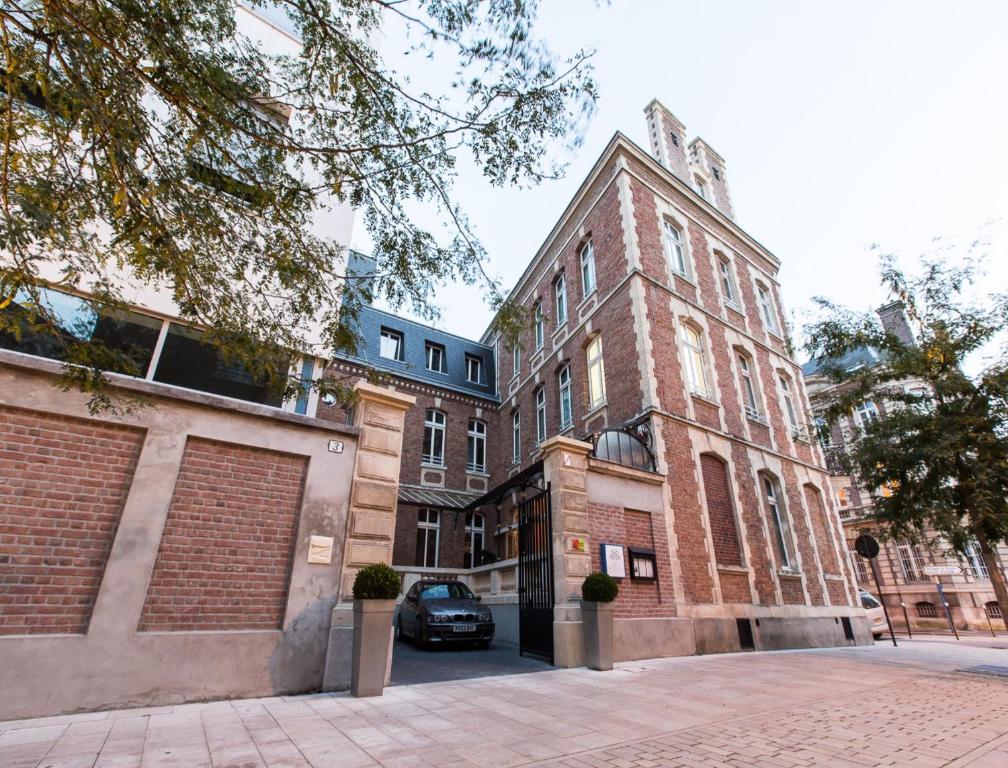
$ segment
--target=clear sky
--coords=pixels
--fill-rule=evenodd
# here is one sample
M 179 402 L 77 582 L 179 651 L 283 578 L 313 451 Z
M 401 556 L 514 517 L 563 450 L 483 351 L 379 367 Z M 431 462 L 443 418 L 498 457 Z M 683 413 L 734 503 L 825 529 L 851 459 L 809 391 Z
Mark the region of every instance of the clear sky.
M 536 251 L 616 129 L 648 148 L 643 107 L 656 96 L 685 124 L 690 138 L 699 134 L 724 157 L 738 224 L 780 258 L 784 300 L 796 330 L 809 318 L 812 296 L 823 295 L 854 308 L 869 309 L 883 300 L 871 244 L 900 253 L 907 267 L 940 235 L 966 243 L 983 233 L 991 240 L 984 289 L 1008 289 L 1008 2 L 1001 1 L 854 0 L 830 4 L 805 0 L 690 0 L 615 0 L 608 6 L 575 0 L 543 0 L 537 32 L 559 53 L 597 47 L 594 63 L 600 90 L 599 107 L 565 179 L 522 191 L 491 189 L 476 172 L 463 171 L 455 190 L 490 254 L 489 268 L 510 288 Z M 492 318 L 476 289 L 449 285 L 436 297 L 443 314 L 435 324 L 454 333 L 477 337 Z M 362 232 L 356 245 L 369 248 Z

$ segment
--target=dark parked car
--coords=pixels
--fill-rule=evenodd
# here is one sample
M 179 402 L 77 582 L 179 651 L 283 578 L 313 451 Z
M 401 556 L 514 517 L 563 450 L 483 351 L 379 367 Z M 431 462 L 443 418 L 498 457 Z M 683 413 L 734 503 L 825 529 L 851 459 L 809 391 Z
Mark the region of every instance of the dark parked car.
M 455 642 L 477 642 L 481 648 L 489 647 L 494 635 L 494 621 L 490 610 L 462 581 L 446 579 L 420 581 L 413 585 L 405 596 L 400 606 L 396 627 L 396 636 L 400 639 L 410 637 L 417 646 Z

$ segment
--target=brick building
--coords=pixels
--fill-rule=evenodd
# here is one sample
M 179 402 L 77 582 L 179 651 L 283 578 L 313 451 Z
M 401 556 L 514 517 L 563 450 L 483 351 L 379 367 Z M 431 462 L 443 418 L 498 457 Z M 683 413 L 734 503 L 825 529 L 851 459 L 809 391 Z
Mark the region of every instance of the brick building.
M 895 627 L 905 627 L 909 621 L 910 630 L 948 630 L 948 620 L 937 585 L 941 584 L 954 623 L 960 629 L 1002 629 L 1004 624 L 985 564 L 976 545 L 963 558 L 934 532 L 928 532 L 921 542 L 880 539 L 881 548 L 877 561 L 880 590 L 876 583 L 871 564 L 853 551 L 854 540 L 863 532 L 878 533 L 873 517 L 873 498 L 889 493 L 887 488 L 865 489 L 844 472 L 839 457 L 856 438 L 863 425 L 894 407 L 893 402 L 866 400 L 838 423 L 833 424 L 822 442 L 831 483 L 858 585 L 873 593 L 880 591 Z M 802 366 L 814 418 L 821 420 L 838 388 L 821 373 L 818 361 L 811 361 Z M 884 326 L 907 344 L 913 344 L 913 337 L 901 303 L 895 302 L 882 307 L 877 311 Z M 875 349 L 861 348 L 852 351 L 839 362 L 848 368 L 879 365 L 884 362 Z M 898 384 L 907 393 L 925 394 L 930 390 L 923 380 L 908 379 Z M 1008 557 L 1008 547 L 998 547 L 998 557 L 1003 565 Z
M 742 617 L 762 619 L 766 643 L 801 644 L 801 619 L 857 615 L 853 577 L 822 452 L 811 436 L 802 371 L 791 355 L 777 275 L 779 260 L 736 224 L 724 160 L 699 137 L 688 143 L 683 125 L 656 100 L 645 109 L 651 141 L 650 154 L 619 133 L 614 136 L 511 291 L 533 318 L 516 348 L 489 329 L 476 344 L 368 307 L 361 315 L 361 351 L 332 365 L 329 372 L 346 376 L 365 364 L 379 370 L 391 385 L 418 398 L 406 419 L 393 564 L 405 568 L 455 568 L 517 556 L 517 489 L 480 500 L 480 494 L 522 478 L 543 459 L 541 445 L 557 436 L 593 442 L 593 459 L 611 459 L 628 434 L 648 448 L 632 466 L 662 477 L 660 510 L 654 515 L 635 509 L 632 497 L 613 505 L 587 500 L 590 542 L 620 541 L 630 559 L 639 551 L 653 558 L 657 578 L 626 580 L 616 608 L 623 617 L 690 617 L 696 624 Z M 784 616 L 794 629 L 766 630 Z M 341 420 L 343 411 L 321 407 L 320 414 Z M 599 568 L 599 551 L 592 547 L 592 566 Z M 476 443 L 485 459 L 475 462 Z M 486 559 L 471 559 L 482 548 Z

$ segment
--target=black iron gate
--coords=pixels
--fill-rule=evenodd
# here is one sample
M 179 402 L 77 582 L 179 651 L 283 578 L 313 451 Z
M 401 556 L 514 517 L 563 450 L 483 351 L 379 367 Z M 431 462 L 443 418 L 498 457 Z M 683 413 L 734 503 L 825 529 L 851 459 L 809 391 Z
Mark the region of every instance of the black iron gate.
M 518 577 L 520 654 L 540 657 L 552 664 L 554 657 L 553 639 L 554 597 L 551 514 L 549 486 L 545 490 L 519 503 L 519 554 Z

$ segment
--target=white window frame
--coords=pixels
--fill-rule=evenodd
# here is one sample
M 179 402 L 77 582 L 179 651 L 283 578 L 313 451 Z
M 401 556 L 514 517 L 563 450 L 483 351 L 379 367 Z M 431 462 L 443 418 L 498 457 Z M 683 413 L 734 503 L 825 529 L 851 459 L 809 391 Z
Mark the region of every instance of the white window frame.
M 561 273 L 554 283 L 554 290 L 556 314 L 556 324 L 558 328 L 567 322 L 567 308 L 566 293 L 565 276 Z
M 761 317 L 769 332 L 778 335 L 780 331 L 775 304 L 770 288 L 761 282 L 756 281 L 756 287 L 757 301 L 759 306 Z
M 920 554 L 915 545 L 908 542 L 896 542 L 897 557 L 901 576 L 905 584 L 920 583 L 927 580 L 922 578 L 922 574 L 923 566 L 921 562 Z
M 745 352 L 735 350 L 739 371 L 740 386 L 743 396 L 743 406 L 746 414 L 754 418 L 761 418 L 761 413 L 759 396 L 756 382 L 753 375 L 754 364 L 751 357 Z
M 779 548 L 778 555 L 781 560 L 781 569 L 796 572 L 797 568 L 797 561 L 794 548 L 794 542 L 791 536 L 791 529 L 786 510 L 783 506 L 783 494 L 779 482 L 774 478 L 765 474 L 760 477 L 762 487 L 764 502 L 771 514 L 771 518 L 777 530 Z
M 465 357 L 467 382 L 479 384 L 482 383 L 482 374 L 483 362 L 482 358 L 474 355 L 466 354 Z M 475 364 L 475 371 L 476 375 L 473 379 L 473 364 Z
M 422 449 L 422 463 L 440 467 L 445 466 L 444 462 L 446 435 L 446 416 L 444 412 L 433 408 L 428 408 L 425 413 L 424 430 Z M 440 456 L 435 451 L 435 436 L 440 433 Z M 426 449 L 429 441 L 430 447 L 430 453 Z M 430 434 L 430 440 L 428 441 L 428 430 Z
M 467 435 L 467 471 L 484 473 L 486 469 L 487 431 L 485 422 L 477 419 L 469 419 Z M 478 461 L 478 445 L 482 445 L 482 461 Z
M 512 464 L 518 464 L 521 460 L 521 422 L 519 410 L 515 410 L 512 415 Z
M 417 564 L 417 567 L 422 567 L 437 568 L 440 554 L 440 511 L 428 508 L 420 508 L 418 511 L 418 536 L 421 531 L 424 532 L 424 564 Z M 432 531 L 435 539 L 434 556 L 434 563 L 429 565 L 426 561 L 429 539 Z M 434 522 L 430 522 L 430 515 L 434 515 Z
M 728 305 L 737 308 L 739 307 L 738 294 L 731 263 L 727 256 L 719 254 L 714 254 L 718 264 L 718 269 L 724 302 Z
M 790 377 L 781 372 L 777 372 L 777 376 L 782 405 L 782 408 L 789 425 L 793 432 L 798 432 L 801 428 L 801 424 L 798 420 L 797 412 L 795 408 L 794 398 L 791 388 L 792 383 Z
M 512 377 L 516 377 L 520 373 L 521 357 L 521 346 L 516 343 L 512 350 Z
M 543 348 L 545 341 L 545 319 L 541 301 L 537 301 L 534 306 L 534 324 L 535 350 L 538 351 Z
M 694 174 L 694 185 L 698 194 L 706 201 L 710 202 L 707 189 L 707 185 L 705 181 L 697 175 Z
M 976 580 L 989 580 L 990 576 L 989 571 L 983 559 L 979 544 L 975 539 L 967 543 L 964 555 L 971 573 Z
M 663 218 L 662 242 L 667 262 L 674 273 L 689 279 L 689 271 L 688 260 L 683 239 L 683 233 L 681 228 L 667 218 Z
M 380 331 L 379 355 L 383 358 L 392 360 L 401 361 L 404 359 L 404 336 L 401 332 L 391 329 L 382 327 Z M 386 354 L 387 350 L 387 343 L 391 344 L 395 342 L 394 355 Z
M 468 553 L 469 557 L 468 563 L 464 563 L 464 567 L 469 568 L 474 567 L 475 558 L 477 553 L 476 545 L 476 537 L 479 536 L 480 544 L 479 551 L 485 550 L 486 538 L 486 532 L 485 517 L 482 513 L 470 512 L 465 515 L 465 535 L 466 541 L 469 551 Z
M 565 365 L 558 373 L 559 407 L 560 423 L 560 430 L 563 431 L 571 427 L 573 423 L 573 415 L 571 389 L 571 374 L 569 365 Z
M 584 299 L 590 296 L 596 289 L 596 278 L 593 241 L 589 238 L 581 248 L 579 255 L 582 281 L 582 293 Z
M 880 415 L 878 408 L 873 399 L 869 398 L 855 406 L 852 410 L 855 418 L 855 422 L 862 428 L 866 428 L 868 423 L 878 420 Z
M 589 397 L 589 410 L 592 411 L 606 404 L 606 395 L 604 361 L 601 340 L 601 336 L 596 336 L 589 343 L 586 349 Z
M 546 387 L 540 387 L 536 392 L 536 431 L 537 437 L 536 444 L 537 446 L 546 441 L 547 433 Z
M 427 370 L 444 374 L 447 374 L 446 357 L 446 350 L 444 346 L 430 341 L 425 342 L 426 360 L 426 364 Z M 433 363 L 433 359 L 435 351 L 437 353 L 440 363 L 439 367 L 434 367 Z
M 683 322 L 680 326 L 680 340 L 688 386 L 691 392 L 706 397 L 711 397 L 711 389 L 709 385 L 709 378 L 706 366 L 706 358 L 702 331 L 691 324 Z

